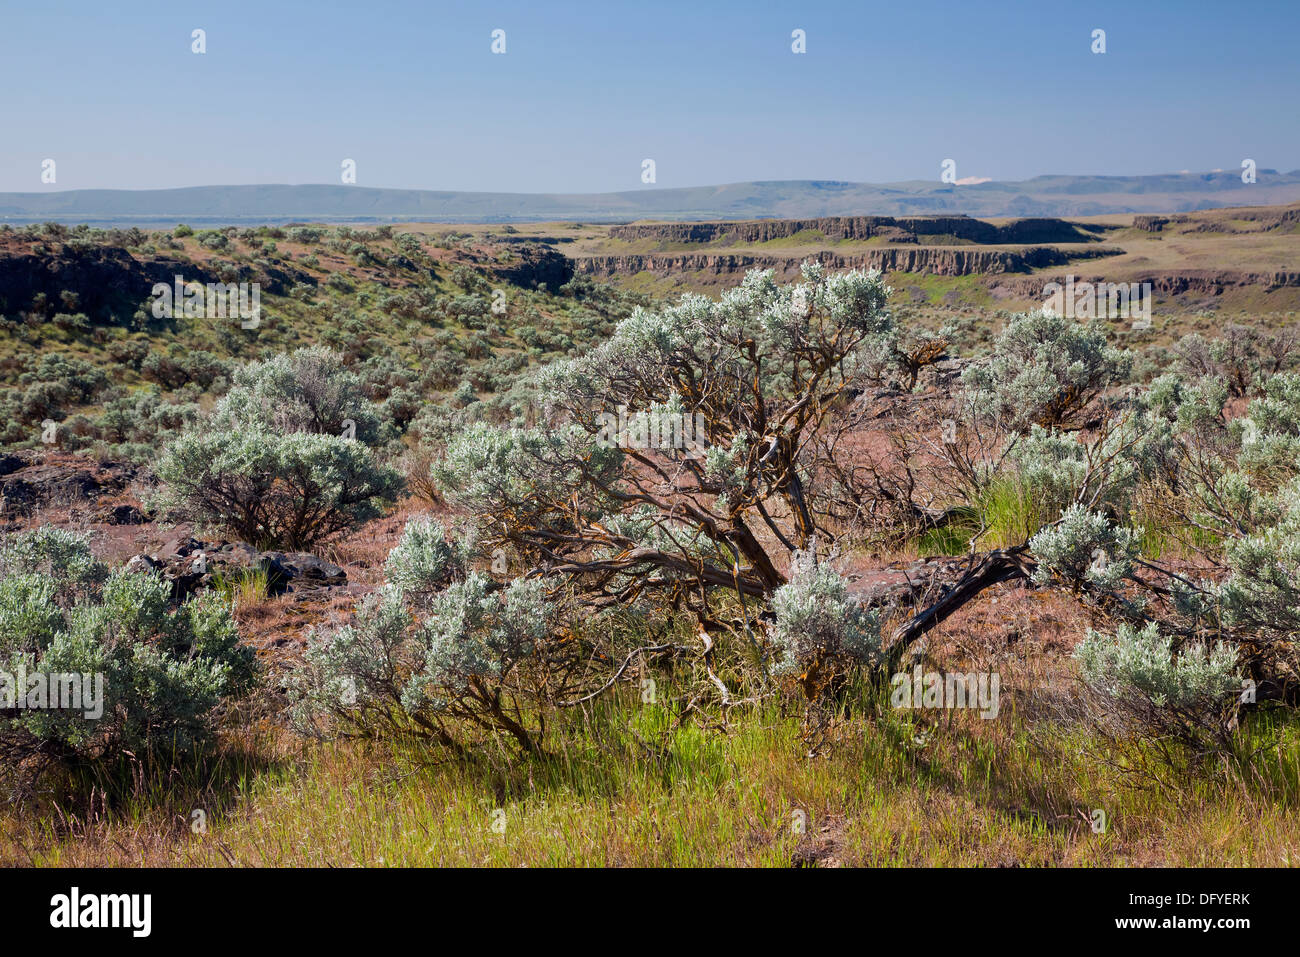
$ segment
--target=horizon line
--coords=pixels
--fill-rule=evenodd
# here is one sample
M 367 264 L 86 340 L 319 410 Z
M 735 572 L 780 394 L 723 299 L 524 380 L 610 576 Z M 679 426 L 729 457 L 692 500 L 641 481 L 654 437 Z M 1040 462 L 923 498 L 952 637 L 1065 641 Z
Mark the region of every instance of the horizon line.
M 989 178 L 973 183 L 945 183 L 931 179 L 874 181 L 819 178 L 756 179 L 682 186 L 651 186 L 624 190 L 580 191 L 551 190 L 539 191 L 438 188 L 430 187 L 384 186 L 320 182 L 289 183 L 275 182 L 243 183 L 205 183 L 182 186 L 154 187 L 114 187 L 92 186 L 39 190 L 0 190 L 0 194 L 31 196 L 43 196 L 87 192 L 174 192 L 203 189 L 288 188 L 342 188 L 359 190 L 530 196 L 590 196 L 617 195 L 754 185 L 797 183 L 821 183 L 842 186 L 869 186 L 873 187 L 930 184 L 971 188 L 992 185 L 1021 184 L 1048 178 L 1139 179 L 1173 177 L 1201 177 L 1209 175 L 1238 175 L 1239 170 L 1221 168 L 1209 170 L 1193 171 L 1189 170 L 1128 174 L 1062 173 L 1042 173 L 1023 179 L 1000 179 Z M 1288 176 L 1300 175 L 1300 167 L 1287 171 L 1260 166 L 1256 173 Z

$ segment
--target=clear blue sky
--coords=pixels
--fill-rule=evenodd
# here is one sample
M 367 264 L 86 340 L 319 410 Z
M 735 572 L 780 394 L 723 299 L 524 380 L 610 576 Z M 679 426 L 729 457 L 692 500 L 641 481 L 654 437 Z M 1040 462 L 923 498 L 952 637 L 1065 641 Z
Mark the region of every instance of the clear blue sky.
M 1263 168 L 1300 168 L 1300 1 L 1124 0 L 1120 2 L 881 2 L 877 0 L 517 2 L 153 0 L 0 0 L 0 190 L 155 188 L 213 184 L 338 182 L 343 158 L 358 162 L 358 185 L 436 189 L 587 192 L 641 188 L 641 160 L 655 159 L 658 188 L 766 179 L 832 179 L 875 182 L 938 178 L 943 159 L 956 159 L 958 176 L 1020 179 L 1043 173 L 1134 174 L 1236 167 L 1249 156 Z M 44 158 L 57 161 L 57 185 L 39 182 Z M 206 30 L 207 54 L 191 53 L 191 30 Z M 807 54 L 791 53 L 791 30 L 806 30 Z M 1106 54 L 1089 52 L 1094 27 L 1106 30 Z M 489 51 L 494 28 L 506 30 L 507 54 Z

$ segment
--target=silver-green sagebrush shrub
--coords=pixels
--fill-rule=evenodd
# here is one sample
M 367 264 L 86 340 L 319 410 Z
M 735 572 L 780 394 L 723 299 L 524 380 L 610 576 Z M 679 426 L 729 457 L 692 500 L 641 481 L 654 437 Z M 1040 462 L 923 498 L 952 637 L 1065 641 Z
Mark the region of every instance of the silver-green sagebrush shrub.
M 47 526 L 0 541 L 0 667 L 12 683 L 18 674 L 77 678 L 81 692 L 80 709 L 50 707 L 52 694 L 37 708 L 28 689 L 9 685 L 15 695 L 24 695 L 29 707 L 17 706 L 17 697 L 0 714 L 0 749 L 16 766 L 25 760 L 83 762 L 130 752 L 141 758 L 156 752 L 170 756 L 193 749 L 211 735 L 220 706 L 245 696 L 253 686 L 257 668 L 252 650 L 242 646 L 228 606 L 211 594 L 174 606 L 170 599 L 170 584 L 155 575 L 111 571 L 93 558 L 87 538 Z
M 448 711 L 456 701 L 475 695 L 490 707 L 489 696 L 493 696 L 518 665 L 532 657 L 539 643 L 547 637 L 554 615 L 541 580 L 513 580 L 503 588 L 494 588 L 495 582 L 481 573 L 471 572 L 467 579 L 452 585 L 429 601 L 428 614 L 419 635 L 425 654 L 423 666 L 403 693 L 407 711 Z
M 158 503 L 176 517 L 229 530 L 243 540 L 261 547 L 303 548 L 381 514 L 382 506 L 394 500 L 404 484 L 396 470 L 378 464 L 367 447 L 356 441 L 325 434 L 219 431 L 189 433 L 171 444 L 155 468 L 164 485 Z
M 541 713 L 548 704 L 548 658 L 561 618 L 541 579 L 514 579 L 504 584 L 478 571 L 468 570 L 470 546 L 463 542 L 448 542 L 439 523 L 423 519 L 414 521 L 386 563 L 387 585 L 366 598 L 354 622 L 340 628 L 313 632 L 295 691 L 295 717 L 301 726 L 314 732 L 366 736 L 387 732 L 428 739 L 463 754 L 468 726 L 490 734 L 505 734 L 525 751 L 535 750 L 544 732 Z
M 931 361 L 927 344 L 901 343 L 888 305 L 889 288 L 877 271 L 831 275 L 815 263 L 804 263 L 800 283 L 780 284 L 771 271 L 753 271 L 716 301 L 692 294 L 660 309 L 638 308 L 604 341 L 579 357 L 552 363 L 537 373 L 534 387 L 548 426 L 510 429 L 481 422 L 451 426 L 432 474 L 445 501 L 468 512 L 486 549 L 509 549 L 527 575 L 562 575 L 580 603 L 594 609 L 657 601 L 684 617 L 694 640 L 704 628 L 709 662 L 735 641 L 753 643 L 752 623 L 787 580 L 782 570 L 788 549 L 830 548 L 841 528 L 843 480 L 853 474 L 851 455 L 833 436 L 854 394 L 879 386 L 891 358 L 903 347 L 916 352 L 911 365 Z M 709 673 L 726 702 L 726 680 L 750 681 L 750 669 Z M 824 662 L 848 660 L 837 652 Z
M 1209 745 L 1225 746 L 1230 740 L 1232 722 L 1243 687 L 1235 650 L 1221 643 L 1189 642 L 1175 653 L 1173 638 L 1161 635 L 1158 625 L 1152 621 L 1140 630 L 1123 623 L 1112 636 L 1091 630 L 1075 651 L 1084 682 L 1101 702 L 1103 715 L 1117 725 L 1119 730 L 1168 736 L 1199 749 Z
M 426 517 L 418 517 L 409 521 L 398 544 L 392 549 L 385 564 L 385 580 L 408 601 L 421 605 L 425 604 L 441 589 L 455 580 L 462 580 L 468 572 L 473 556 L 473 541 L 463 538 L 448 540 L 448 531 L 439 521 Z
M 1263 397 L 1251 401 L 1244 416 L 1230 421 L 1226 411 L 1228 385 L 1208 378 L 1188 387 L 1164 376 L 1152 386 L 1146 403 L 1171 424 L 1163 455 L 1168 464 L 1162 518 L 1175 525 L 1197 529 L 1210 546 L 1202 549 L 1220 574 L 1198 585 L 1179 584 L 1180 604 L 1195 611 L 1191 621 L 1198 635 L 1227 635 L 1249 651 L 1252 674 L 1279 690 L 1293 684 L 1300 673 L 1295 635 L 1300 625 L 1300 482 L 1300 376 L 1283 372 L 1262 383 Z
M 1075 422 L 1107 386 L 1124 378 L 1132 362 L 1127 352 L 1108 346 L 1104 331 L 1097 325 L 1082 323 L 1044 311 L 1015 315 L 995 341 L 992 355 L 963 371 L 961 382 L 970 395 L 973 413 L 996 420 L 1012 431 L 1026 431 L 1033 425 L 1049 427 Z
M 1223 626 L 1248 635 L 1280 677 L 1289 682 L 1300 676 L 1300 668 L 1295 637 L 1300 630 L 1300 480 L 1295 480 L 1269 499 L 1269 509 L 1277 515 L 1273 520 L 1228 543 L 1225 549 L 1225 559 L 1230 573 L 1216 589 L 1211 589 Z
M 601 446 L 596 436 L 574 425 L 551 429 L 509 429 L 478 422 L 451 433 L 443 458 L 433 466 L 432 475 L 446 500 L 494 522 L 504 509 L 539 532 L 557 518 L 557 512 L 563 512 L 563 503 L 581 490 L 602 503 L 608 499 L 599 493 L 606 482 L 614 481 L 621 458 L 618 448 Z
M 280 433 L 307 433 L 340 436 L 347 434 L 366 444 L 376 444 L 384 437 L 385 431 L 376 407 L 366 396 L 361 378 L 345 367 L 341 356 L 323 347 L 313 346 L 238 367 L 233 374 L 231 388 L 213 410 L 209 428 L 224 430 L 253 430 Z
M 1241 445 L 1236 464 L 1248 476 L 1253 487 L 1266 493 L 1285 485 L 1300 474 L 1300 375 L 1289 373 L 1273 377 L 1264 384 L 1264 397 L 1251 401 L 1245 416 L 1232 422 L 1230 428 L 1231 437 Z
M 1047 584 L 1055 580 L 1077 587 L 1086 584 L 1104 590 L 1115 590 L 1131 573 L 1139 548 L 1139 534 L 1133 530 L 1115 526 L 1102 514 L 1089 511 L 1081 505 L 1072 505 L 1063 511 L 1059 521 L 1041 531 L 1030 540 L 1030 547 L 1039 562 L 1032 577 L 1038 584 Z
M 1134 490 L 1146 466 L 1147 440 L 1142 433 L 1150 427 L 1138 413 L 1131 413 L 1094 438 L 1082 439 L 1072 434 L 1034 426 L 1013 445 L 1009 459 L 1022 486 L 1038 507 L 1040 514 L 1051 517 L 1075 503 L 1117 515 L 1125 514 L 1130 507 Z
M 253 545 L 304 548 L 379 514 L 382 506 L 395 498 L 405 484 L 398 472 L 380 463 L 367 443 L 379 440 L 382 430 L 373 404 L 364 395 L 360 378 L 344 367 L 339 356 L 324 348 L 313 347 L 244 366 L 234 372 L 232 388 L 204 423 L 169 445 L 155 468 L 164 485 L 158 503 L 176 517 L 229 530 Z
M 854 669 L 873 667 L 881 661 L 881 633 L 879 612 L 864 609 L 848 595 L 846 581 L 829 566 L 820 565 L 802 569 L 793 575 L 789 583 L 776 590 L 772 599 L 773 623 L 768 631 L 776 651 L 774 673 L 796 675 L 807 697 L 812 699 L 834 690 L 830 685 Z
M 1154 621 L 1140 630 L 1122 623 L 1113 636 L 1090 630 L 1086 639 L 1078 645 L 1075 652 L 1085 681 L 1096 690 L 1109 695 L 1120 695 L 1131 691 L 1145 696 L 1157 705 L 1180 709 L 1204 709 L 1232 703 L 1242 690 L 1235 651 L 1223 644 L 1192 643 L 1175 655 L 1172 637 L 1162 635 Z
M 1263 329 L 1234 323 L 1227 326 L 1222 336 L 1208 341 L 1196 332 L 1186 336 L 1173 348 L 1181 370 L 1190 377 L 1213 379 L 1226 385 L 1234 397 L 1248 396 L 1262 390 L 1268 381 L 1295 364 L 1295 336 L 1287 330 L 1276 333 Z

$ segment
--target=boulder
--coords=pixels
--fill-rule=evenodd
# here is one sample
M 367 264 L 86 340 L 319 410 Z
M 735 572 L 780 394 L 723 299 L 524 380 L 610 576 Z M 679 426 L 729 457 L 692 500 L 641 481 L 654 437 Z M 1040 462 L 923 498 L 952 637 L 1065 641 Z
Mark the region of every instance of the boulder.
M 236 579 L 247 572 L 256 571 L 267 575 L 267 595 L 276 596 L 290 592 L 310 594 L 347 587 L 347 573 L 340 567 L 309 553 L 261 552 L 244 542 L 207 542 L 185 534 L 166 541 L 155 556 L 138 555 L 127 564 L 130 571 L 137 572 L 149 571 L 159 573 L 171 583 L 173 599 L 181 601 L 200 589 L 213 587 L 221 579 Z
M 291 579 L 299 579 L 319 585 L 345 584 L 347 580 L 346 572 L 340 567 L 308 553 L 263 552 L 259 558 L 268 560 L 286 571 Z
M 132 574 L 147 573 L 151 573 L 157 571 L 163 567 L 162 564 L 147 554 L 138 554 L 129 560 L 125 566 L 125 571 Z

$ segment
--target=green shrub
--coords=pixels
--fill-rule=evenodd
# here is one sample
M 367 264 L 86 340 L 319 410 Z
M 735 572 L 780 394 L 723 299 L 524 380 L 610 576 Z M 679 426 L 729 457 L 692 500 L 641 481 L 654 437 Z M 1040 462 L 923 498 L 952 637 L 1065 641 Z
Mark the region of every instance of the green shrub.
M 1259 393 L 1274 376 L 1294 365 L 1294 336 L 1289 333 L 1276 334 L 1268 330 L 1234 323 L 1227 326 L 1222 337 L 1208 340 L 1196 333 L 1183 337 L 1174 348 L 1181 371 L 1194 378 L 1211 379 L 1225 385 L 1232 396 L 1239 397 Z
M 1063 512 L 1059 521 L 1041 531 L 1030 540 L 1030 547 L 1039 560 L 1033 579 L 1040 584 L 1046 584 L 1056 579 L 1072 586 L 1086 584 L 1103 589 L 1114 589 L 1130 574 L 1139 548 L 1140 535 L 1131 529 L 1114 527 L 1105 516 L 1088 510 L 1081 505 L 1072 505 Z
M 204 350 L 179 350 L 172 353 L 149 352 L 140 364 L 141 373 L 147 378 L 169 389 L 177 389 L 192 382 L 197 384 L 204 390 L 210 389 L 217 380 L 230 375 L 232 364 Z
M 996 340 L 992 356 L 965 369 L 961 381 L 971 398 L 972 413 L 993 419 L 1016 431 L 1026 431 L 1034 424 L 1049 427 L 1075 422 L 1107 385 L 1124 379 L 1132 359 L 1126 352 L 1107 346 L 1104 330 L 1093 324 L 1085 325 L 1044 311 L 1013 316 Z
M 448 541 L 446 529 L 438 521 L 421 517 L 408 522 L 402 538 L 390 553 L 385 565 L 385 575 L 387 582 L 399 590 L 412 601 L 424 602 L 454 579 L 463 579 L 469 567 L 471 549 L 465 542 Z
M 183 435 L 166 451 L 156 468 L 164 487 L 158 504 L 178 517 L 226 529 L 260 548 L 275 545 L 301 549 L 381 514 L 381 505 L 392 502 L 402 487 L 402 479 L 395 470 L 378 465 L 366 445 L 333 435 L 214 430 L 207 430 Z
M 1083 678 L 1101 708 L 1096 716 L 1116 731 L 1170 737 L 1199 751 L 1210 748 L 1230 749 L 1231 731 L 1242 684 L 1235 651 L 1225 644 L 1187 643 L 1176 655 L 1171 637 L 1162 635 L 1154 621 L 1140 630 L 1122 623 L 1113 636 L 1091 630 L 1075 651 Z
M 343 734 L 371 735 L 385 731 L 429 739 L 461 753 L 467 727 L 508 734 L 524 751 L 534 751 L 543 730 L 535 715 L 563 685 L 547 679 L 551 667 L 563 672 L 564 651 L 545 656 L 560 618 L 540 579 L 515 579 L 504 586 L 476 570 L 464 575 L 466 545 L 447 543 L 437 522 L 416 521 L 390 555 L 386 568 L 388 586 L 366 598 L 354 623 L 337 630 L 313 632 L 296 687 L 296 717 L 303 726 L 320 730 L 324 721 Z
M 173 607 L 168 582 L 151 574 L 111 573 L 93 558 L 86 538 L 48 526 L 0 542 L 0 662 L 8 674 L 81 675 L 86 695 L 79 709 L 12 709 L 0 716 L 0 750 L 12 763 L 35 758 L 79 763 L 129 751 L 141 758 L 156 752 L 168 757 L 201 744 L 212 733 L 217 708 L 248 693 L 255 679 L 255 655 L 241 645 L 227 606 L 212 594 Z
M 196 236 L 203 247 L 208 249 L 217 250 L 225 250 L 229 245 L 229 238 L 222 232 L 214 230 L 204 230 L 197 233 Z
M 775 620 L 770 633 L 779 655 L 773 669 L 776 674 L 797 674 L 806 696 L 815 698 L 831 690 L 853 669 L 876 666 L 881 656 L 881 634 L 879 613 L 864 609 L 849 597 L 845 580 L 826 565 L 801 570 L 774 592 L 771 603 Z
M 35 422 L 45 418 L 61 419 L 70 406 L 94 402 L 108 385 L 107 373 L 82 359 L 68 357 L 60 353 L 49 353 L 42 356 L 35 366 L 21 376 L 20 381 L 26 386 L 22 399 L 21 417 L 27 422 Z
M 231 388 L 213 410 L 210 426 L 217 429 L 258 430 L 279 433 L 306 433 L 340 436 L 351 433 L 358 442 L 373 444 L 383 440 L 385 432 L 375 406 L 366 396 L 361 378 L 345 367 L 341 356 L 323 347 L 308 347 L 289 354 L 279 354 L 265 361 L 250 363 L 233 371 Z

